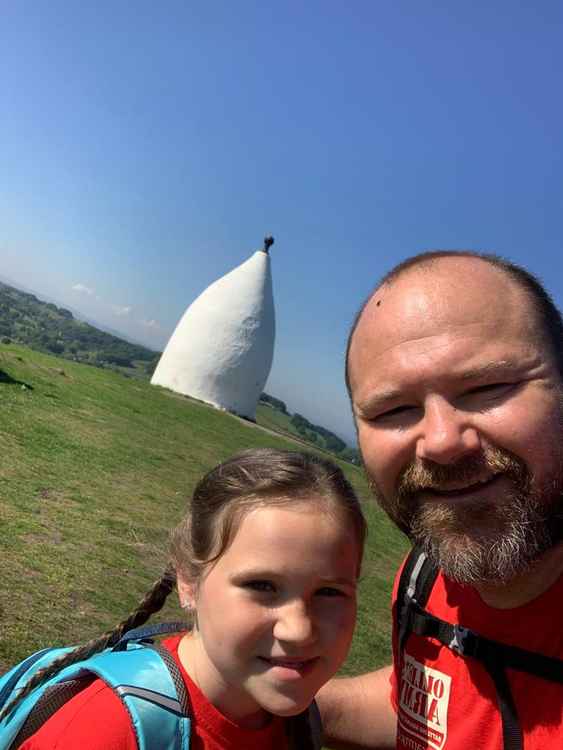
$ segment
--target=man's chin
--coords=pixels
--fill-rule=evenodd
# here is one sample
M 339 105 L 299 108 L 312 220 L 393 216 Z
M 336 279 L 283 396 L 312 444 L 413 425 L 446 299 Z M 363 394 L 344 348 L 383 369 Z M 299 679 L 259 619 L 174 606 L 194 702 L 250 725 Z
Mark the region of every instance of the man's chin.
M 553 544 L 543 525 L 537 523 L 533 528 L 517 523 L 502 525 L 492 522 L 487 524 L 483 517 L 476 523 L 464 525 L 443 523 L 429 524 L 427 514 L 417 514 L 411 523 L 410 534 L 414 542 L 421 545 L 430 559 L 439 567 L 446 577 L 459 583 L 475 585 L 481 583 L 504 585 L 527 571 Z

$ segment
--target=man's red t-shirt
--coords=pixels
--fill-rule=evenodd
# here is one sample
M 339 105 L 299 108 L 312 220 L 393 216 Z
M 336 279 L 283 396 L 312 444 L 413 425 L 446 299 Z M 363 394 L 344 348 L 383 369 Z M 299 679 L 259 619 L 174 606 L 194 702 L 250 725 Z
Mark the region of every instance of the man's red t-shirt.
M 20 750 L 103 750 L 137 750 L 137 745 L 130 719 L 121 701 L 103 681 L 96 680 L 61 708 L 30 738 L 21 746 Z M 192 703 L 193 715 L 190 750 L 246 750 L 285 749 L 287 745 L 283 719 L 276 717 L 263 729 L 253 730 L 243 729 L 225 717 L 210 703 L 188 675 L 178 659 L 178 648 L 181 636 L 175 636 L 162 643 L 170 651 L 179 667 Z
M 397 749 L 405 750 L 503 750 L 501 717 L 498 708 L 494 684 L 483 666 L 475 659 L 461 657 L 435 640 L 411 634 L 406 644 L 401 677 L 397 678 L 397 647 L 395 626 L 394 649 L 395 672 L 392 679 L 392 700 L 398 715 Z M 451 623 L 458 623 L 490 639 L 558 658 L 563 660 L 563 575 L 550 589 L 534 600 L 521 607 L 503 610 L 488 607 L 472 587 L 455 584 L 439 574 L 426 607 L 430 613 Z M 522 731 L 524 750 L 545 750 L 549 748 L 563 748 L 563 686 L 514 670 L 506 670 Z M 396 599 L 399 576 L 396 577 L 393 601 Z

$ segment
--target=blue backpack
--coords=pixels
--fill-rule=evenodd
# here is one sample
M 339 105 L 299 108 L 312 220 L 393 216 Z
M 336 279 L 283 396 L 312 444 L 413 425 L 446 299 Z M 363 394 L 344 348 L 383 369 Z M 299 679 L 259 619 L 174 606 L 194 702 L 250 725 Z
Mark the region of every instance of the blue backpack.
M 0 750 L 14 750 L 39 729 L 60 707 L 97 678 L 101 678 L 121 700 L 130 716 L 139 750 L 188 750 L 190 737 L 190 717 L 191 709 L 184 683 L 176 663 L 168 651 L 152 643 L 152 636 L 184 630 L 186 624 L 172 623 L 134 629 L 125 634 L 116 645 L 64 669 L 39 686 L 21 701 L 0 723 Z M 0 678 L 0 711 L 34 674 L 71 650 L 67 648 L 53 648 L 40 651 L 28 657 Z

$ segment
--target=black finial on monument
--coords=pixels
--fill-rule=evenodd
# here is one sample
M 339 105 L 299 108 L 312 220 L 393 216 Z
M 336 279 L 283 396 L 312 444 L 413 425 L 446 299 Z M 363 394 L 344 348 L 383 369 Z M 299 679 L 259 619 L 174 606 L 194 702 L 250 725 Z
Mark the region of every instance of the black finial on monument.
M 264 239 L 264 252 L 267 253 L 269 252 L 269 248 L 274 244 L 274 240 L 273 236 L 266 236 Z

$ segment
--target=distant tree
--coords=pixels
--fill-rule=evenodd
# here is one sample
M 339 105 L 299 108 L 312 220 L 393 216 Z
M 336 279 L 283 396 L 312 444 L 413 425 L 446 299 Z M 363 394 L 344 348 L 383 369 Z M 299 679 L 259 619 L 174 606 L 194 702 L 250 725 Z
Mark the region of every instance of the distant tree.
M 62 354 L 65 350 L 65 346 L 60 343 L 56 341 L 49 341 L 46 346 L 48 350 L 57 355 Z
M 144 367 L 146 374 L 150 377 L 152 377 L 160 359 L 161 355 L 159 354 L 150 360 L 144 363 Z
M 288 415 L 286 404 L 282 401 L 264 392 L 260 395 L 260 401 L 268 404 L 285 414 Z
M 304 417 L 298 413 L 294 413 L 291 419 L 291 422 L 298 432 L 305 434 L 307 429 L 310 425 L 309 421 Z
M 355 448 L 346 447 L 340 454 L 342 458 L 352 463 L 357 465 L 361 465 L 361 458 L 359 453 Z
M 338 453 L 342 452 L 346 447 L 346 443 L 340 438 L 333 434 L 324 435 L 325 444 L 328 450 Z
M 117 354 L 110 352 L 102 352 L 101 355 L 106 361 L 112 364 L 122 367 L 134 367 L 130 357 L 117 353 Z

